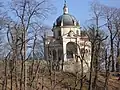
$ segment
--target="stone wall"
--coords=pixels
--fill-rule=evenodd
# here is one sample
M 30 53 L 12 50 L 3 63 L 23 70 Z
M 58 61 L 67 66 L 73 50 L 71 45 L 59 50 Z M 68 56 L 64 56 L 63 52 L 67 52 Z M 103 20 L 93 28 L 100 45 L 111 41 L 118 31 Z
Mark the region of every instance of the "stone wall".
M 75 72 L 81 73 L 81 62 L 79 60 L 78 62 L 74 61 L 66 61 L 65 63 L 64 61 L 63 71 L 68 72 L 77 73 Z M 83 71 L 84 73 L 88 72 L 89 68 L 85 63 L 84 61 L 83 66 Z

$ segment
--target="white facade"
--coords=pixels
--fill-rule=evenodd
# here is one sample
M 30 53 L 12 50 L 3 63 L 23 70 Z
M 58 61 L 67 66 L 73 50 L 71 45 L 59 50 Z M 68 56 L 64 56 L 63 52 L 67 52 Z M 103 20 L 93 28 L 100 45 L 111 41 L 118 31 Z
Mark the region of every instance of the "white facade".
M 87 37 L 88 36 L 81 37 L 81 33 L 80 26 L 78 22 L 75 17 L 69 14 L 68 13 L 68 9 L 66 4 L 65 3 L 63 10 L 63 15 L 59 16 L 53 26 L 52 32 L 53 30 L 53 36 L 44 36 L 46 37 L 44 41 L 46 42 L 44 42 L 45 48 L 45 59 L 48 60 L 55 60 L 60 62 L 61 61 L 76 61 L 80 62 L 79 61 L 84 59 L 84 64 L 85 63 L 88 63 L 88 67 L 90 64 L 90 59 L 91 45 Z M 84 58 L 83 57 L 84 54 Z

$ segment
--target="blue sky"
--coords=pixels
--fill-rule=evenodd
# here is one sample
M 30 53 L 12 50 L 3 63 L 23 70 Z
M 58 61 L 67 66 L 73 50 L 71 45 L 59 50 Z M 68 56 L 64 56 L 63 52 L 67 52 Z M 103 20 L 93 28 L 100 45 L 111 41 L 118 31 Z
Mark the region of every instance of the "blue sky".
M 83 26 L 85 26 L 86 19 L 87 20 L 91 19 L 90 2 L 94 0 L 65 0 L 67 1 L 67 5 L 69 9 L 69 13 L 72 15 L 74 15 L 77 19 L 78 20 L 80 21 L 80 25 Z M 62 14 L 63 14 L 63 10 L 64 0 L 54 0 L 53 4 L 54 4 L 57 9 L 56 14 L 52 15 L 50 18 L 45 21 L 45 23 L 49 25 L 50 26 L 52 26 L 54 21 L 56 20 L 56 18 Z M 109 6 L 114 7 L 120 8 L 120 0 L 96 0 L 98 1 L 102 4 Z
M 78 21 L 79 21 L 81 26 L 85 26 L 86 25 L 86 21 L 91 19 L 92 15 L 91 17 L 90 3 L 93 1 L 97 1 L 100 2 L 100 3 L 108 6 L 120 8 L 120 0 L 65 0 L 67 1 L 67 5 L 69 9 L 69 13 L 74 16 L 75 16 Z M 50 26 L 51 27 L 57 18 L 62 14 L 63 14 L 63 10 L 64 0 L 52 0 L 52 2 L 56 9 L 56 13 L 51 15 L 50 16 L 50 17 L 46 19 L 44 23 Z M 5 2 L 6 3 L 11 0 L 0 0 L 1 1 Z

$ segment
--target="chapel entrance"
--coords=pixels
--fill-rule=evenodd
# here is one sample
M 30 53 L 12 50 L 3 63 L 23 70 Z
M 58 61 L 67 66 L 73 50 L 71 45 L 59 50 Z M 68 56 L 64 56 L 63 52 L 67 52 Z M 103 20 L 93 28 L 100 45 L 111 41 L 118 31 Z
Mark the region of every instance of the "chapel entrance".
M 76 54 L 77 54 L 77 47 L 76 43 L 72 42 L 68 42 L 70 43 L 67 43 L 66 48 L 67 55 L 67 59 L 74 59 Z

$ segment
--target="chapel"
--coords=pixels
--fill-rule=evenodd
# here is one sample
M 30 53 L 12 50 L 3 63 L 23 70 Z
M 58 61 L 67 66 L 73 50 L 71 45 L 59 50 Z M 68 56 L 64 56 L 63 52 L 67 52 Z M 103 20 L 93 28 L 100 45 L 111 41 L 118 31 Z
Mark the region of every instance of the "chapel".
M 65 62 L 66 61 L 81 61 L 79 60 L 83 57 L 82 56 L 84 52 L 85 62 L 86 63 L 87 61 L 88 65 L 90 65 L 90 61 L 91 55 L 90 56 L 91 50 L 91 45 L 87 36 L 82 36 L 81 33 L 81 28 L 80 24 L 76 18 L 72 15 L 69 12 L 68 6 L 67 5 L 65 1 L 63 9 L 63 14 L 58 17 L 55 21 L 53 25 L 52 32 L 53 32 L 53 36 L 49 36 L 45 34 L 44 45 L 44 52 L 45 60 L 54 60 L 61 61 L 61 60 Z

